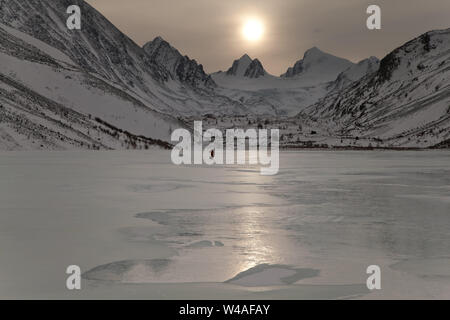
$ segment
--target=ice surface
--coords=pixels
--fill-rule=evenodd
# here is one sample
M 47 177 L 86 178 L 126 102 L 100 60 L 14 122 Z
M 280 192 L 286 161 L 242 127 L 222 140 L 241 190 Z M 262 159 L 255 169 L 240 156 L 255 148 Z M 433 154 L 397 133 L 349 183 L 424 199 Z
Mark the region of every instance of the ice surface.
M 450 183 L 450 153 L 445 151 L 399 152 L 281 152 L 280 171 L 277 176 L 261 176 L 256 166 L 174 166 L 170 161 L 170 153 L 165 151 L 131 152 L 0 152 L 0 298 L 81 298 L 266 299 L 357 298 L 372 299 L 395 298 L 450 298 L 449 258 L 450 254 L 450 221 L 448 196 Z M 65 289 L 67 265 L 78 264 L 83 272 L 82 290 L 76 292 Z M 382 271 L 382 290 L 370 292 L 365 287 L 367 266 L 378 264 Z
M 95 280 L 112 281 L 133 283 L 134 282 L 140 283 L 145 282 L 156 282 L 158 278 L 158 274 L 167 268 L 171 261 L 168 259 L 155 259 L 151 260 L 128 260 L 115 262 L 95 267 L 83 274 L 84 279 Z

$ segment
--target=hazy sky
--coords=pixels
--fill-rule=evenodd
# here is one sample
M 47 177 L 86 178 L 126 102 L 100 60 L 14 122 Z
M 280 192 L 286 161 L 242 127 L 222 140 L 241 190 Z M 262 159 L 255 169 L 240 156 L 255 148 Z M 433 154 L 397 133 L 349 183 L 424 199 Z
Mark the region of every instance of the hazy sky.
M 355 62 L 372 55 L 381 58 L 390 51 L 416 36 L 433 29 L 450 28 L 450 0 L 390 0 L 376 1 L 354 0 L 127 0 L 88 0 L 89 3 L 102 13 L 127 35 L 141 45 L 157 36 L 161 36 L 181 52 L 203 64 L 207 73 L 229 68 L 234 60 L 247 53 L 253 58 L 259 58 L 267 71 L 276 75 L 281 74 L 303 56 L 304 51 L 314 46 L 332 54 L 349 59 Z M 250 18 L 258 18 L 264 25 L 265 32 L 260 41 L 252 43 L 242 37 L 242 25 Z M 382 30 L 371 31 L 366 28 L 366 10 L 369 4 L 378 4 L 382 10 Z

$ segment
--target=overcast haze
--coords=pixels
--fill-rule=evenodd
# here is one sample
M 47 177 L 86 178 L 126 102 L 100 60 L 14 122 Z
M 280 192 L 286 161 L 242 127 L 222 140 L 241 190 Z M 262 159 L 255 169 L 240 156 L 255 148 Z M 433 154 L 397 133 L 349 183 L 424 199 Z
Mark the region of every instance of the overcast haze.
M 314 46 L 332 54 L 349 59 L 355 62 L 373 55 L 381 58 L 390 51 L 412 38 L 432 29 L 450 28 L 450 0 L 412 0 L 378 1 L 352 0 L 253 0 L 249 1 L 233 0 L 89 0 L 88 2 L 102 13 L 120 29 L 140 45 L 158 36 L 162 37 L 183 53 L 203 64 L 207 73 L 226 69 L 231 66 L 233 60 L 247 52 L 252 58 L 259 58 L 268 72 L 277 75 L 284 73 L 286 69 L 303 56 L 304 51 Z M 265 33 L 260 42 L 252 43 L 242 38 L 241 31 L 243 22 L 250 17 L 256 17 L 264 23 Z M 369 4 L 378 4 L 382 10 L 382 30 L 371 31 L 366 28 L 366 9 Z

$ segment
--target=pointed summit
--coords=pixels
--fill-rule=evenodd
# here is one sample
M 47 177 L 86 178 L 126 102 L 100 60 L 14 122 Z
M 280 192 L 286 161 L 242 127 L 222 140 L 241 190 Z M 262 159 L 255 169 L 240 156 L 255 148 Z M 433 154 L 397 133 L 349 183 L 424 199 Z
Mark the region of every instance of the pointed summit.
M 216 85 L 210 76 L 204 72 L 203 66 L 187 56 L 183 56 L 177 49 L 173 47 L 166 41 L 162 37 L 158 36 L 153 40 L 144 45 L 143 48 L 149 60 L 154 63 L 165 68 L 172 79 L 176 79 L 189 84 L 195 87 L 202 85 L 209 87 L 215 87 Z
M 155 44 L 153 45 L 160 44 L 161 42 L 165 42 L 167 43 L 161 36 L 158 36 L 153 39 L 155 40 L 148 42 L 153 44 Z
M 182 57 L 181 53 L 161 37 L 159 36 L 154 39 L 154 40 L 147 43 L 142 47 L 147 55 L 152 61 L 163 65 L 170 70 L 172 69 L 175 61 Z
M 252 60 L 246 52 L 239 60 L 242 61 L 252 61 Z
M 238 76 L 252 78 L 257 78 L 266 74 L 266 72 L 263 67 L 260 61 L 257 59 L 252 60 L 246 53 L 241 58 L 234 61 L 232 67 L 225 73 L 229 76 Z

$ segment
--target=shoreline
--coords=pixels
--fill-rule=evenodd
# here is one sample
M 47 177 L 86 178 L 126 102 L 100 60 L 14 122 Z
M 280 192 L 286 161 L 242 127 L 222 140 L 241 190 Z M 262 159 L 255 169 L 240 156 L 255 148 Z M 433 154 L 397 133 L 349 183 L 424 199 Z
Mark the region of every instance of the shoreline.
M 440 150 L 450 150 L 450 148 L 434 148 L 426 147 L 428 148 L 410 147 L 357 147 L 353 146 L 331 147 L 325 147 L 317 146 L 319 147 L 310 146 L 306 147 L 298 146 L 293 146 L 295 147 L 289 146 L 291 147 L 280 147 L 280 150 L 286 151 L 305 150 L 318 151 L 316 150 L 325 151 L 417 151 Z

